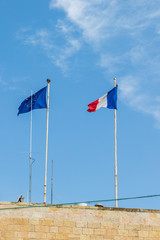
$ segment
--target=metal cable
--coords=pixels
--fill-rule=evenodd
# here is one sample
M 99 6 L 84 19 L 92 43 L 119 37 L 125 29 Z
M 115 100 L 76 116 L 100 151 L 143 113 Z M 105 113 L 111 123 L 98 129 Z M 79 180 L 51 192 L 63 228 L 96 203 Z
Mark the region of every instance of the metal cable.
M 52 204 L 36 205 L 24 206 L 9 208 L 0 208 L 0 210 L 8 210 L 17 209 L 30 208 L 45 207 L 57 206 L 68 205 L 75 205 L 83 203 L 89 203 L 87 204 L 91 203 L 104 202 L 111 202 L 115 201 L 117 199 L 107 199 L 105 200 L 97 200 L 91 201 L 93 200 L 89 201 L 77 202 L 68 203 Z M 142 196 L 132 197 L 118 198 L 117 200 L 120 201 L 127 200 L 131 200 L 138 199 L 147 198 L 160 197 L 160 194 L 155 194 L 157 195 L 150 195 Z

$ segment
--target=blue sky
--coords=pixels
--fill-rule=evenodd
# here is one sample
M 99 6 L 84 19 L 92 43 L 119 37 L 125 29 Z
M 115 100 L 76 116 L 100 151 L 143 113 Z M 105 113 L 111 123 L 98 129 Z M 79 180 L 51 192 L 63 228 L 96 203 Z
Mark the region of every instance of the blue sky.
M 51 163 L 54 159 L 53 203 L 61 203 L 114 198 L 114 110 L 101 109 L 94 113 L 87 113 L 87 105 L 91 102 L 102 96 L 113 87 L 113 78 L 116 77 L 119 86 L 117 119 L 118 143 L 118 198 L 146 195 L 160 194 L 159 184 L 160 154 L 159 140 L 160 136 L 160 95 L 159 91 L 160 61 L 159 45 L 160 41 L 160 6 L 158 0 L 151 1 L 143 0 L 126 1 L 118 0 L 50 0 L 42 1 L 0 0 L 0 18 L 1 36 L 0 53 L 0 87 L 1 119 L 0 130 L 1 134 L 0 189 L 0 201 L 16 201 L 21 193 L 28 202 L 29 180 L 30 113 L 22 114 L 17 117 L 18 108 L 22 101 L 30 95 L 31 91 L 36 92 L 47 84 L 46 79 L 51 78 L 50 95 L 49 136 L 48 157 L 47 203 L 50 203 L 51 195 Z M 33 110 L 33 157 L 35 161 L 32 167 L 32 202 L 43 203 L 44 173 L 46 120 L 46 110 Z M 160 209 L 159 198 L 152 198 L 119 202 L 119 207 Z M 103 204 L 107 206 L 114 206 L 114 202 Z

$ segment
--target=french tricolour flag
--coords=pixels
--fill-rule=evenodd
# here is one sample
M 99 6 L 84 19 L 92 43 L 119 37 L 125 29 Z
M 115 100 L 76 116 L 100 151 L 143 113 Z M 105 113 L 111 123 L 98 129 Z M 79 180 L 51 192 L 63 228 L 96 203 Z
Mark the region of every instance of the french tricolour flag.
M 102 97 L 93 102 L 88 105 L 88 107 L 89 107 L 87 111 L 90 112 L 94 112 L 101 108 L 102 107 L 108 108 L 111 109 L 117 109 L 117 90 L 118 86 L 116 86 Z

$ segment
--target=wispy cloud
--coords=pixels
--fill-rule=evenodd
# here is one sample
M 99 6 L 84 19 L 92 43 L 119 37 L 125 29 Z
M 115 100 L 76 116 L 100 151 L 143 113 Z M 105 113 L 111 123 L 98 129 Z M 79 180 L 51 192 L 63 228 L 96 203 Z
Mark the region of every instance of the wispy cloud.
M 140 87 L 142 79 L 135 78 L 137 77 L 135 76 L 124 76 L 126 77 L 120 79 L 120 85 L 119 83 L 120 93 L 120 98 L 125 104 L 130 106 L 133 109 L 137 111 L 143 112 L 145 114 L 151 115 L 156 121 L 156 125 L 159 129 L 160 127 L 160 95 L 158 96 L 147 94 L 144 90 L 142 93 L 141 87 Z
M 67 26 L 68 25 L 62 22 L 64 21 L 58 21 L 55 31 L 60 39 L 61 37 L 62 32 L 63 34 L 63 38 L 65 34 L 65 40 L 66 41 L 62 40 L 63 44 L 63 46 L 59 47 L 56 42 L 57 37 L 53 31 L 46 29 L 33 30 L 30 28 L 23 28 L 17 32 L 16 37 L 20 40 L 26 45 L 29 45 L 35 47 L 41 48 L 53 62 L 55 65 L 61 68 L 63 72 L 66 72 L 68 68 L 68 64 L 67 59 L 69 58 L 76 53 L 80 49 L 81 45 L 80 40 L 73 37 L 70 33 L 72 30 L 71 28 Z
M 160 17 L 160 6 L 158 1 L 138 0 L 133 1 L 129 0 L 124 2 L 119 0 L 94 0 L 90 1 L 80 0 L 51 0 L 50 5 L 50 9 L 58 8 L 63 10 L 66 14 L 66 18 L 65 23 L 69 22 L 73 26 L 77 26 L 77 30 L 81 33 L 83 40 L 92 45 L 93 49 L 99 56 L 99 64 L 109 75 L 117 73 L 118 76 L 121 76 L 119 80 L 120 92 L 121 100 L 128 104 L 131 108 L 153 116 L 160 127 L 160 119 L 159 94 L 156 90 L 154 96 L 150 90 L 152 84 L 160 81 L 160 54 L 157 50 L 159 45 L 159 41 L 160 27 L 159 23 Z
M 18 88 L 15 83 L 11 80 L 9 82 L 1 76 L 0 77 L 0 84 L 3 88 L 5 90 L 14 91 L 18 89 Z
M 52 56 L 54 63 L 59 67 L 65 72 L 66 72 L 68 68 L 68 63 L 67 65 L 66 60 L 72 56 L 74 54 L 80 49 L 81 45 L 79 41 L 75 39 L 68 39 L 68 43 L 67 44 L 62 51 L 59 52 L 59 54 L 58 58 L 55 58 L 55 56 Z
M 42 29 L 35 31 L 29 28 L 22 28 L 17 32 L 16 37 L 20 40 L 22 40 L 25 45 L 40 46 L 45 50 L 51 50 L 54 46 L 52 42 L 51 43 L 51 39 L 50 32 L 46 29 Z
M 90 1 L 80 0 L 52 0 L 50 4 L 51 9 L 55 8 L 59 8 L 65 11 L 69 20 L 73 23 L 77 25 L 82 32 L 84 37 L 88 40 L 97 41 L 111 37 L 115 35 L 119 35 L 121 31 L 127 30 L 127 34 L 133 34 L 135 31 L 138 32 L 144 29 L 150 25 L 152 19 L 159 17 L 160 8 L 155 1 L 154 2 L 149 2 L 146 0 L 141 1 L 137 0 L 134 1 L 130 0 L 126 2 L 118 0 L 94 0 Z
M 57 0 L 58 1 L 51 1 L 50 6 L 50 8 L 59 8 L 63 9 L 66 13 L 69 20 L 76 24 L 82 32 L 83 36 L 87 40 L 92 40 L 96 41 L 105 37 L 108 36 L 109 32 L 103 30 L 108 27 L 110 21 L 115 25 L 114 22 L 114 15 L 116 15 L 117 9 L 116 0 L 112 1 L 99 1 L 95 0 L 91 1 L 78 0 L 72 1 L 71 0 L 67 1 L 65 0 L 61 1 Z M 109 19 L 109 22 L 107 20 L 105 19 Z M 97 38 L 97 34 L 99 35 Z
M 22 28 L 17 34 L 17 38 L 23 41 L 24 45 L 29 45 L 41 48 L 53 62 L 57 66 L 61 68 L 65 74 L 70 67 L 69 60 L 83 48 L 83 44 L 89 43 L 99 60 L 98 65 L 105 71 L 107 75 L 119 76 L 119 83 L 122 101 L 124 101 L 129 93 L 128 105 L 136 110 L 140 111 L 153 116 L 160 125 L 160 110 L 158 105 L 159 94 L 155 88 L 154 100 L 151 101 L 151 84 L 159 82 L 160 68 L 160 53 L 156 50 L 159 48 L 160 32 L 160 6 L 157 0 L 153 1 L 143 0 L 129 0 L 127 1 L 115 0 L 50 0 L 50 10 L 61 9 L 66 15 L 61 15 L 53 27 L 50 26 L 46 29 L 33 30 L 32 28 Z M 137 102 L 136 109 L 132 102 Z

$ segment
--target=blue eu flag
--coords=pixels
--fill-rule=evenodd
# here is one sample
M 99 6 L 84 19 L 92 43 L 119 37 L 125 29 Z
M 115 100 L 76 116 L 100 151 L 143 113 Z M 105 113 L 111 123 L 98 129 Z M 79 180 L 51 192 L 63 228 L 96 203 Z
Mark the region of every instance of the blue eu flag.
M 46 97 L 47 86 L 43 88 L 31 96 L 27 98 L 23 101 L 18 109 L 19 111 L 17 115 L 28 112 L 35 109 L 47 108 Z M 32 108 L 31 106 L 32 103 Z

